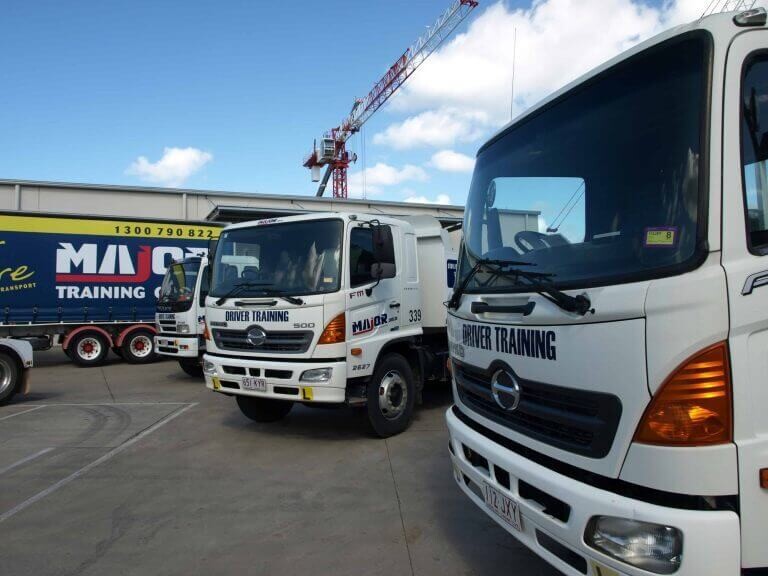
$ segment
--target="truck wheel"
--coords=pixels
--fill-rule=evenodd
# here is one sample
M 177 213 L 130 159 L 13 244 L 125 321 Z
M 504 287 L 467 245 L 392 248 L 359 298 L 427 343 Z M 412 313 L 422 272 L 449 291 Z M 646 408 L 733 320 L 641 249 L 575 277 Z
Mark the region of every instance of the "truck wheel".
M 201 362 L 199 359 L 193 358 L 185 358 L 178 361 L 181 368 L 184 372 L 190 376 L 195 377 L 201 377 L 203 373 Z
M 243 414 L 247 417 L 257 422 L 275 422 L 280 420 L 286 416 L 291 410 L 294 403 L 290 401 L 275 400 L 266 398 L 258 398 L 238 395 L 236 398 L 238 406 Z
M 74 363 L 82 367 L 95 366 L 101 365 L 107 356 L 109 349 L 108 343 L 102 334 L 95 332 L 86 331 L 75 336 L 69 344 L 69 348 L 70 356 Z
M 367 409 L 369 421 L 375 433 L 383 438 L 398 434 L 406 429 L 410 424 L 413 413 L 416 393 L 413 373 L 407 360 L 399 354 L 389 354 L 380 361 L 367 388 Z
M 0 352 L 0 404 L 6 403 L 14 396 L 17 391 L 20 378 L 20 369 L 14 358 L 4 352 Z
M 155 360 L 155 353 L 153 341 L 153 333 L 148 330 L 139 329 L 129 333 L 125 338 L 120 349 L 122 353 L 121 356 L 126 362 L 133 364 L 141 364 L 151 362 Z

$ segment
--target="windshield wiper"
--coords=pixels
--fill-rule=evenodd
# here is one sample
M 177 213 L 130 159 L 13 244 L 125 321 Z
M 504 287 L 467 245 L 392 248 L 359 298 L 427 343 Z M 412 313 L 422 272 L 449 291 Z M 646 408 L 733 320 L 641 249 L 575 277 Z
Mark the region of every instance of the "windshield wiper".
M 447 304 L 448 309 L 458 309 L 462 296 L 470 282 L 483 266 L 499 266 L 499 268 L 489 268 L 489 271 L 495 276 L 502 272 L 501 267 L 506 266 L 534 266 L 537 264 L 518 261 L 511 261 L 491 259 L 478 259 L 475 264 L 461 283 L 454 291 Z
M 292 304 L 297 305 L 303 305 L 304 303 L 303 299 L 296 297 L 284 294 L 277 290 L 264 290 L 264 295 L 280 298 Z
M 591 302 L 588 296 L 581 294 L 574 297 L 569 295 L 555 287 L 547 279 L 553 275 L 549 274 L 534 273 L 516 268 L 504 270 L 498 270 L 497 275 L 510 275 L 514 276 L 518 279 L 523 278 L 531 289 L 552 302 L 563 310 L 583 316 L 590 312 L 594 312 L 591 306 Z
M 236 284 L 225 294 L 216 300 L 215 305 L 220 306 L 228 299 L 235 296 L 244 290 L 242 289 L 249 288 L 259 287 L 271 285 L 267 283 L 261 283 L 245 282 Z

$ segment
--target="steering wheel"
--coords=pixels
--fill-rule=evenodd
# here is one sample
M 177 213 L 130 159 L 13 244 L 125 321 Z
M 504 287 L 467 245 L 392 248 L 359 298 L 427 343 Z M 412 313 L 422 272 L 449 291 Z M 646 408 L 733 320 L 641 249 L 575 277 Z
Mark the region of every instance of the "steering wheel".
M 515 243 L 524 254 L 534 250 L 542 249 L 546 249 L 550 247 L 546 241 L 547 235 L 536 231 L 524 230 L 516 233 L 514 237 Z

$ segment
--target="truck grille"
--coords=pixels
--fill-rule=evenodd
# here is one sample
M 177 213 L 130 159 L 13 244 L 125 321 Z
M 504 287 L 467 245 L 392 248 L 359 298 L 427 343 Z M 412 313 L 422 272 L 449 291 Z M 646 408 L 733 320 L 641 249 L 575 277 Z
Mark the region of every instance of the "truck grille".
M 611 448 L 621 416 L 622 408 L 620 400 L 614 395 L 544 384 L 516 377 L 521 389 L 519 405 L 514 411 L 505 410 L 495 402 L 491 389 L 492 375 L 502 366 L 492 366 L 488 371 L 454 361 L 454 374 L 459 397 L 463 403 L 485 417 L 509 428 L 555 447 L 593 458 L 601 458 L 607 455 Z
M 265 341 L 257 347 L 247 341 L 247 330 L 213 330 L 212 334 L 217 347 L 222 350 L 280 353 L 302 353 L 307 351 L 312 341 L 313 331 L 265 331 L 266 337 Z
M 176 324 L 175 320 L 158 320 L 157 323 L 161 332 L 175 333 L 176 329 Z

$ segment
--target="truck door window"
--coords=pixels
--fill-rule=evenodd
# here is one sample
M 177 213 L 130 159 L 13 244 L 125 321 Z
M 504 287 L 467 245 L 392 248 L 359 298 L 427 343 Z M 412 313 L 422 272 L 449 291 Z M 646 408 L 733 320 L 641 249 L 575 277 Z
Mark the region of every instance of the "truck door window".
M 761 51 L 749 59 L 745 65 L 742 86 L 742 159 L 744 182 L 744 191 L 749 248 L 754 254 L 768 254 L 768 52 Z
M 207 265 L 203 270 L 201 277 L 201 281 L 199 299 L 199 306 L 205 306 L 205 301 L 209 291 L 210 278 L 209 273 L 209 268 Z
M 373 236 L 371 227 L 357 227 L 352 229 L 350 237 L 350 283 L 352 288 L 372 282 L 371 273 L 371 268 L 375 261 L 373 247 Z

